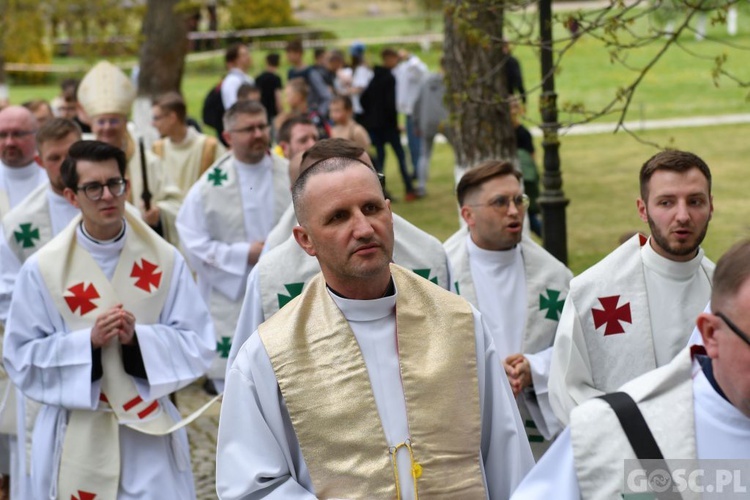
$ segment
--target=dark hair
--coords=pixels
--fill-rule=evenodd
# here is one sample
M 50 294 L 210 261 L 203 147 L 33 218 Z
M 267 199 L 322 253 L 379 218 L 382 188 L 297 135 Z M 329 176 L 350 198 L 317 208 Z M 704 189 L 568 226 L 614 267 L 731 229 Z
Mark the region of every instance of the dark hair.
M 54 118 L 45 123 L 37 132 L 36 137 L 37 148 L 40 148 L 43 143 L 50 141 L 54 141 L 61 140 L 67 137 L 68 135 L 73 134 L 80 140 L 82 136 L 82 132 L 80 126 L 74 121 L 60 117 Z
M 237 42 L 232 44 L 228 46 L 225 52 L 225 63 L 234 63 L 239 57 L 241 47 L 246 47 L 246 45 L 242 43 Z
M 77 91 L 80 81 L 77 79 L 71 78 L 67 78 L 60 83 L 61 91 L 66 101 L 70 100 L 75 101 L 77 100 Z
M 291 88 L 294 91 L 301 95 L 306 102 L 308 96 L 310 92 L 310 88 L 306 81 L 304 77 L 297 77 L 290 79 L 287 83 L 287 87 Z
M 180 122 L 184 123 L 186 122 L 187 114 L 186 104 L 184 99 L 178 92 L 170 91 L 158 97 L 154 103 L 154 105 L 159 107 L 164 111 L 176 113 L 175 114 Z
M 487 160 L 467 170 L 465 174 L 461 177 L 456 189 L 456 193 L 459 205 L 463 206 L 465 198 L 473 191 L 478 189 L 485 183 L 491 179 L 511 175 L 521 182 L 522 175 L 509 161 L 503 160 Z
M 317 141 L 314 145 L 303 153 L 300 166 L 300 172 L 317 162 L 327 158 L 337 157 L 354 159 L 358 160 L 365 153 L 365 149 L 350 140 L 341 138 L 330 138 Z
M 288 41 L 285 47 L 285 51 L 288 52 L 302 53 L 303 51 L 303 45 L 301 40 L 299 39 L 294 39 L 296 40 L 292 40 Z
M 676 150 L 666 150 L 656 154 L 644 163 L 640 171 L 640 194 L 642 200 L 647 201 L 648 195 L 648 185 L 653 173 L 660 170 L 680 173 L 684 173 L 694 168 L 696 168 L 704 175 L 708 182 L 708 187 L 709 195 L 711 192 L 712 180 L 710 170 L 706 163 L 699 157 L 693 153 Z
M 342 63 L 345 61 L 345 57 L 342 51 L 337 49 L 334 49 L 330 51 L 329 56 L 329 60 L 332 61 L 338 61 Z
M 397 51 L 390 47 L 387 47 L 381 50 L 381 58 L 392 57 L 398 57 L 398 55 Z
M 46 107 L 50 114 L 52 114 L 52 110 L 51 106 L 47 100 L 42 99 L 32 100 L 25 102 L 21 105 L 33 113 L 41 108 Z
M 314 50 L 314 59 L 318 60 L 317 59 L 322 56 L 326 53 L 326 49 L 323 47 L 316 47 Z
M 124 179 L 126 168 L 126 157 L 123 150 L 114 146 L 100 141 L 90 140 L 80 141 L 73 144 L 68 151 L 68 155 L 61 165 L 61 175 L 64 185 L 74 191 L 78 191 L 78 186 L 79 178 L 77 170 L 77 162 L 81 160 L 96 162 L 103 162 L 112 159 L 116 160 L 120 174 Z
M 260 94 L 260 89 L 256 85 L 245 82 L 241 84 L 237 91 L 237 99 L 241 100 L 245 100 L 249 99 L 249 95 L 255 92 Z
M 718 261 L 713 276 L 713 285 L 711 299 L 712 309 L 717 312 L 729 301 L 735 296 L 741 287 L 750 277 L 750 240 L 743 240 L 732 246 Z
M 290 142 L 291 140 L 292 129 L 297 125 L 303 125 L 316 126 L 306 114 L 293 114 L 284 121 L 279 128 L 276 138 L 278 143 L 285 142 Z
M 353 111 L 353 106 L 352 101 L 350 97 L 345 95 L 336 95 L 331 99 L 331 104 L 335 103 L 339 103 L 343 104 L 345 110 L 349 111 Z
M 241 114 L 250 115 L 257 115 L 262 114 L 263 116 L 267 116 L 266 108 L 258 101 L 244 100 L 239 100 L 228 109 L 225 112 L 223 116 L 223 121 L 224 129 L 227 130 L 231 129 L 236 116 Z
M 278 67 L 280 63 L 280 57 L 278 53 L 269 53 L 268 55 L 267 53 L 265 60 L 267 64 L 268 65 L 272 67 Z

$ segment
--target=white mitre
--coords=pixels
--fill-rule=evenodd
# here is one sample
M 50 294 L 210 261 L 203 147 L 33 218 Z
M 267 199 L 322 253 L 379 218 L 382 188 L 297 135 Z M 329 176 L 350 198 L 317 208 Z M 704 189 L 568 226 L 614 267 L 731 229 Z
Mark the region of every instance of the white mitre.
M 121 69 L 106 61 L 102 61 L 95 65 L 84 77 L 80 83 L 77 94 L 79 102 L 83 107 L 88 116 L 94 117 L 106 114 L 119 114 L 128 117 L 133 102 L 136 96 L 136 91 L 130 80 Z

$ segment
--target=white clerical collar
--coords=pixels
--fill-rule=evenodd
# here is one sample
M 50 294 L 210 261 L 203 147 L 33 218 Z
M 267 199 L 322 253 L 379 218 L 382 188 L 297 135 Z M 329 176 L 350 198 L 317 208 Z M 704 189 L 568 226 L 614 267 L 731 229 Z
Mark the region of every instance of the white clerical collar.
M 489 264 L 493 264 L 502 267 L 506 267 L 514 264 L 521 256 L 521 245 L 519 244 L 508 250 L 491 250 L 483 249 L 476 245 L 473 241 L 470 234 L 467 234 L 467 247 L 470 260 L 479 261 Z
M 245 163 L 233 156 L 234 161 L 236 166 L 242 169 L 256 169 L 260 167 L 268 168 L 272 167 L 271 156 L 267 153 L 260 162 L 256 163 Z
M 644 265 L 652 271 L 673 280 L 686 280 L 692 278 L 700 266 L 705 252 L 699 247 L 697 254 L 694 258 L 688 261 L 682 262 L 673 261 L 658 254 L 651 246 L 651 237 L 646 244 L 641 247 L 641 253 Z
M 22 167 L 10 167 L 1 162 L 4 175 L 7 178 L 15 180 L 23 180 L 32 178 L 39 173 L 38 169 L 42 168 L 34 161 Z
M 79 223 L 77 232 L 79 236 L 78 241 L 82 246 L 88 250 L 106 248 L 110 250 L 120 250 L 123 248 L 125 240 L 124 236 L 126 232 L 127 225 L 124 217 L 121 232 L 114 238 L 106 240 L 102 240 L 92 237 L 86 230 L 83 221 Z
M 336 294 L 327 288 L 328 293 L 342 312 L 347 320 L 352 321 L 371 321 L 381 319 L 394 313 L 396 303 L 397 293 L 382 298 L 367 300 L 363 300 L 347 299 Z
M 693 385 L 696 399 L 700 404 L 703 411 L 709 414 L 717 421 L 729 427 L 745 433 L 750 433 L 750 417 L 745 416 L 742 412 L 723 397 L 713 388 L 695 359 L 693 362 L 693 370 L 694 376 Z

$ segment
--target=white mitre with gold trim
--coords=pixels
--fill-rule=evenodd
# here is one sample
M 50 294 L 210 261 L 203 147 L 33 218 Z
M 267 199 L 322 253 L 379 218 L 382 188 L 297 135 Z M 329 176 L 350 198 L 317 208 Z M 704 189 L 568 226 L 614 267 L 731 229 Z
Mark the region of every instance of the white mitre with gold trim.
M 80 102 L 88 116 L 94 117 L 106 114 L 119 114 L 128 117 L 133 102 L 136 96 L 136 91 L 130 80 L 120 68 L 106 61 L 100 61 L 84 77 L 79 86 L 77 95 Z

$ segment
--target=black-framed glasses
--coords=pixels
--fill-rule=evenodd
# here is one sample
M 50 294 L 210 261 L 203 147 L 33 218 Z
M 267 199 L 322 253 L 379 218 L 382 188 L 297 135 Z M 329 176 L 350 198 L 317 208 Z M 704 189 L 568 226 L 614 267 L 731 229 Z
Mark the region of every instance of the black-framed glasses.
M 121 178 L 109 179 L 105 184 L 97 182 L 88 183 L 77 187 L 77 190 L 83 191 L 87 198 L 92 201 L 99 201 L 103 196 L 105 186 L 109 190 L 113 197 L 117 197 L 121 196 L 125 193 L 128 182 L 126 179 Z
M 235 129 L 230 129 L 229 132 L 232 133 L 246 133 L 265 132 L 269 125 L 267 124 L 259 124 L 257 125 L 251 125 L 246 127 Z
M 750 346 L 750 335 L 744 332 L 738 327 L 721 312 L 714 312 L 713 314 L 718 317 L 722 319 L 728 327 L 746 343 Z
M 14 130 L 12 131 L 4 131 L 0 132 L 0 140 L 4 141 L 8 138 L 15 139 L 15 140 L 37 133 L 33 130 Z
M 468 205 L 472 207 L 485 206 L 501 210 L 507 210 L 510 206 L 511 201 L 515 205 L 518 210 L 525 209 L 530 205 L 530 198 L 525 194 L 521 194 L 516 196 L 509 196 L 501 195 L 494 198 L 484 204 L 480 204 Z

